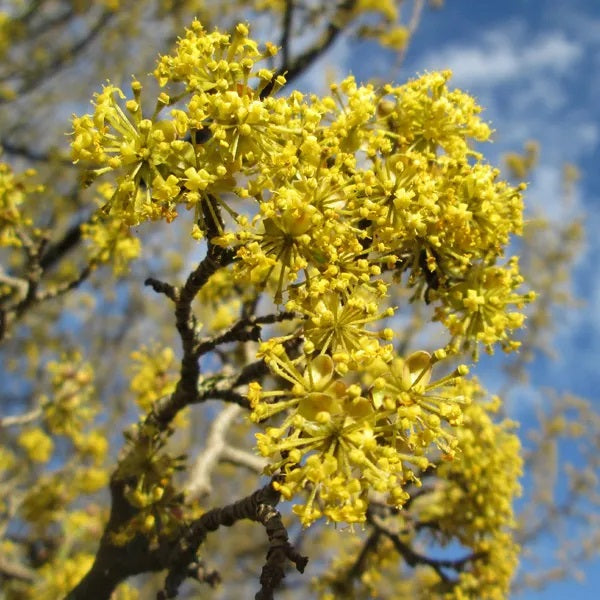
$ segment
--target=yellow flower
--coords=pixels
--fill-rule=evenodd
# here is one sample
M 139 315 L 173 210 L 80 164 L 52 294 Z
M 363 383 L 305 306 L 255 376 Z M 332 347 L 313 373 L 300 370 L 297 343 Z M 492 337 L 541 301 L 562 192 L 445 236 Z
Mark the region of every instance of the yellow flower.
M 87 250 L 91 264 L 106 263 L 111 263 L 114 273 L 117 277 L 127 272 L 130 262 L 139 256 L 141 252 L 141 242 L 133 236 L 128 225 L 120 219 L 99 215 L 88 224 L 82 224 L 82 238 L 89 242 Z
M 109 478 L 109 474 L 106 470 L 94 467 L 83 467 L 75 475 L 75 483 L 83 493 L 90 494 L 106 487 Z
M 91 567 L 94 560 L 94 555 L 85 553 L 77 553 L 70 557 L 66 558 L 59 554 L 56 559 L 44 564 L 40 570 L 41 579 L 36 584 L 34 589 L 35 597 L 40 600 L 53 600 L 64 595 L 75 587 Z
M 68 436 L 74 439 L 80 435 L 86 425 L 96 415 L 96 407 L 94 401 L 93 369 L 89 363 L 84 362 L 78 353 L 62 356 L 60 361 L 53 361 L 48 364 L 47 369 L 52 376 L 52 394 L 42 401 L 45 422 L 51 432 Z
M 43 186 L 35 184 L 32 181 L 35 175 L 35 171 L 31 169 L 19 174 L 15 173 L 8 164 L 0 162 L 0 246 L 12 246 L 19 247 L 22 243 L 17 233 L 18 227 L 31 225 L 31 220 L 24 209 L 29 196 L 43 190 Z
M 20 446 L 25 449 L 30 459 L 37 462 L 45 463 L 51 458 L 54 446 L 52 439 L 39 428 L 25 429 L 20 433 L 18 440 Z
M 75 437 L 73 440 L 75 446 L 80 453 L 85 456 L 91 456 L 96 464 L 100 464 L 106 456 L 108 448 L 108 441 L 106 435 L 100 431 L 92 431 Z
M 376 37 L 382 45 L 393 49 L 399 51 L 403 50 L 407 45 L 410 39 L 410 30 L 406 27 L 401 25 L 390 29 Z
M 470 269 L 462 281 L 450 287 L 443 295 L 444 306 L 436 311 L 436 318 L 446 325 L 453 337 L 451 347 L 457 349 L 462 342 L 464 348 L 479 342 L 484 344 L 487 351 L 491 353 L 493 344 L 500 342 L 506 351 L 515 350 L 520 344 L 509 338 L 510 332 L 523 326 L 525 317 L 522 313 L 508 309 L 512 305 L 519 309 L 526 303 L 535 299 L 535 293 L 520 295 L 513 291 L 524 281 L 518 270 L 518 258 L 511 259 L 505 267 L 477 265 Z
M 399 507 L 409 498 L 402 486 L 410 481 L 418 481 L 418 472 L 429 466 L 423 452 L 434 442 L 449 455 L 455 451 L 456 439 L 443 428 L 443 421 L 457 425 L 462 414 L 460 405 L 468 401 L 461 394 L 454 394 L 451 385 L 457 377 L 467 373 L 464 367 L 445 378 L 430 384 L 432 358 L 425 352 L 414 353 L 407 360 L 381 366 L 381 375 L 375 382 L 369 399 L 359 385 L 347 385 L 336 375 L 333 358 L 324 354 L 292 361 L 280 345 L 269 343 L 262 346 L 266 363 L 274 374 L 289 382 L 289 390 L 264 391 L 257 384 L 251 387 L 252 420 L 261 421 L 284 411 L 286 415 L 282 423 L 256 435 L 259 453 L 271 459 L 267 472 L 283 472 L 286 478 L 276 486 L 285 498 L 295 498 L 306 489 L 310 490 L 305 502 L 294 507 L 304 526 L 323 516 L 333 521 L 364 522 L 367 506 L 366 497 L 370 489 L 386 494 L 390 503 Z M 429 393 L 439 388 L 445 391 L 443 396 Z
M 156 345 L 150 347 L 143 346 L 130 355 L 135 362 L 132 366 L 132 378 L 130 384 L 130 389 L 135 395 L 138 406 L 146 413 L 158 399 L 169 395 L 174 391 L 177 378 L 177 374 L 175 370 L 175 354 L 170 347 L 161 348 Z

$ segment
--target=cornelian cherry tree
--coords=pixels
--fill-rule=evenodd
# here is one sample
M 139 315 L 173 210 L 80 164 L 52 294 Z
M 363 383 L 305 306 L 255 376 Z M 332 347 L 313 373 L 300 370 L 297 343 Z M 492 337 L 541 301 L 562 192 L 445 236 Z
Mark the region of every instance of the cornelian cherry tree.
M 451 72 L 430 72 L 404 83 L 363 84 L 348 76 L 321 95 L 296 91 L 292 80 L 345 29 L 371 11 L 382 19 L 362 25 L 359 33 L 401 50 L 413 31 L 400 23 L 394 3 L 342 2 L 315 46 L 293 57 L 289 43 L 296 2 L 272 2 L 253 9 L 281 11 L 282 38 L 262 44 L 253 39 L 248 23 L 233 24 L 228 33 L 192 19 L 171 50 L 158 58 L 153 73 L 121 85 L 108 81 L 93 97 L 90 114 L 78 110 L 72 121 L 70 158 L 57 153 L 39 159 L 54 172 L 76 170 L 76 200 L 67 195 L 68 181 L 0 165 L 0 240 L 7 263 L 0 273 L 1 333 L 7 345 L 19 343 L 30 359 L 13 370 L 40 382 L 25 413 L 3 418 L 1 468 L 9 496 L 0 503 L 4 540 L 0 565 L 9 598 L 174 598 L 220 582 L 226 594 L 270 598 L 294 569 L 304 574 L 293 580 L 321 597 L 506 598 L 518 561 L 517 527 L 513 507 L 524 463 L 514 423 L 502 417 L 502 399 L 488 393 L 469 371 L 483 351 L 518 351 L 525 305 L 535 298 L 506 247 L 523 229 L 523 185 L 509 184 L 481 153 L 491 133 L 474 98 L 452 86 Z M 68 296 L 97 318 L 89 327 L 55 320 Z M 123 324 L 111 331 L 102 303 L 123 303 Z M 54 198 L 61 218 L 76 217 L 70 225 L 57 227 L 43 198 Z M 12 154 L 35 161 L 34 152 L 4 144 Z M 437 328 L 422 347 L 416 337 L 430 323 Z M 128 347 L 128 365 L 122 367 L 119 346 Z M 318 20 L 307 2 L 305 18 Z M 119 6 L 105 3 L 110 16 Z M 65 235 L 53 241 L 56 227 Z

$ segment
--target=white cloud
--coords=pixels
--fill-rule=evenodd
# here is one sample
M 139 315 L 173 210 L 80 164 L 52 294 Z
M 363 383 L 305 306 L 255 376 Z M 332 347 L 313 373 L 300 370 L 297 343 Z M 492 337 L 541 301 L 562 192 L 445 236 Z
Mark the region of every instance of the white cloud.
M 562 191 L 562 173 L 560 167 L 556 165 L 546 163 L 540 165 L 535 169 L 533 179 L 527 191 L 526 198 L 528 206 L 536 213 L 542 213 L 545 217 L 550 219 L 555 222 L 560 222 L 570 216 L 572 219 L 573 206 L 567 206 L 561 201 Z
M 593 46 L 600 49 L 600 14 L 593 14 L 588 11 L 580 11 L 573 10 L 569 4 L 564 2 L 559 4 L 553 12 L 553 22 L 560 27 L 565 27 L 572 32 L 576 32 L 577 39 L 586 45 Z M 597 50 L 595 56 L 600 57 Z
M 537 110 L 541 107 L 547 110 L 555 111 L 564 107 L 568 101 L 568 95 L 565 89 L 555 78 L 549 77 L 537 77 L 527 81 L 527 85 L 519 86 L 514 92 L 512 96 L 512 102 L 514 110 L 521 113 L 530 110 Z
M 597 122 L 584 121 L 578 124 L 572 129 L 571 134 L 579 143 L 582 154 L 587 154 L 593 152 L 598 145 L 600 138 L 600 134 L 599 127 Z
M 564 31 L 543 32 L 530 40 L 524 28 L 517 23 L 511 23 L 486 33 L 469 44 L 452 44 L 439 51 L 428 54 L 423 61 L 428 69 L 438 69 L 451 68 L 455 74 L 453 80 L 457 85 L 468 86 L 487 86 L 529 78 L 535 73 L 542 72 L 557 74 L 563 73 L 573 66 L 583 54 L 583 47 L 579 41 L 568 39 Z

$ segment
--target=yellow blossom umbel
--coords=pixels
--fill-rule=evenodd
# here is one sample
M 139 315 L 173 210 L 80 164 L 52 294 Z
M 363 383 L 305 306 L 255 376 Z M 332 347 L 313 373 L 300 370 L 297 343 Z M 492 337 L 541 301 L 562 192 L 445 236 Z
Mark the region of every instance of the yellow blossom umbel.
M 443 422 L 456 425 L 460 420 L 463 397 L 450 392 L 455 378 L 466 373 L 466 369 L 459 369 L 449 377 L 430 383 L 432 360 L 427 352 L 414 353 L 404 361 L 381 365 L 382 374 L 375 381 L 369 394 L 356 384 L 348 385 L 336 374 L 334 359 L 324 353 L 308 359 L 291 360 L 280 345 L 266 344 L 262 351 L 272 372 L 290 383 L 289 391 L 263 391 L 257 383 L 250 386 L 249 397 L 253 409 L 252 420 L 261 421 L 285 411 L 286 417 L 277 427 L 268 427 L 264 434 L 257 434 L 258 450 L 272 459 L 268 472 L 282 471 L 286 478 L 276 486 L 285 498 L 292 498 L 304 492 L 308 495 L 305 502 L 293 508 L 306 526 L 323 515 L 332 521 L 359 522 L 364 520 L 370 490 L 385 494 L 390 504 L 400 506 L 409 498 L 402 486 L 409 481 L 418 482 L 418 473 L 429 466 L 425 453 L 434 442 L 448 455 L 452 454 L 456 441 Z

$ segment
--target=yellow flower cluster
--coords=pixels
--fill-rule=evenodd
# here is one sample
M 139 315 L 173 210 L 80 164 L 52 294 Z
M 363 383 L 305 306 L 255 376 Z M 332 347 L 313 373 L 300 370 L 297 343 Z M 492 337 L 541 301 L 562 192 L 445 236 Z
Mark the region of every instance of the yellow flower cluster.
M 454 393 L 455 379 L 468 371 L 462 366 L 448 377 L 430 383 L 433 359 L 427 352 L 418 352 L 404 360 L 396 359 L 389 363 L 380 358 L 371 361 L 370 370 L 376 377 L 368 393 L 364 393 L 358 384 L 345 384 L 336 371 L 336 362 L 347 372 L 344 353 L 319 354 L 313 358 L 291 360 L 281 345 L 266 343 L 262 350 L 270 370 L 291 384 L 290 390 L 263 391 L 258 383 L 251 384 L 249 398 L 253 408 L 252 419 L 258 422 L 285 411 L 285 419 L 276 427 L 268 427 L 264 434 L 257 434 L 258 448 L 262 455 L 271 458 L 269 472 L 283 471 L 286 481 L 275 485 L 285 498 L 293 498 L 308 489 L 308 500 L 293 507 L 305 526 L 324 515 L 331 521 L 364 522 L 368 495 L 372 490 L 385 494 L 390 504 L 400 506 L 409 498 L 403 487 L 408 481 L 419 483 L 418 473 L 430 465 L 425 453 L 434 442 L 449 458 L 454 454 L 455 438 L 444 428 L 444 423 L 455 425 L 460 422 L 463 396 Z
M 203 322 L 196 327 L 205 328 L 206 333 L 219 331 L 231 326 L 239 317 L 243 302 L 252 300 L 252 290 L 242 290 L 233 277 L 232 268 L 220 270 L 213 274 L 197 295 L 195 301 L 195 306 L 201 311 Z
M 536 141 L 530 140 L 525 143 L 523 153 L 510 152 L 504 155 L 504 162 L 513 179 L 522 180 L 526 178 L 537 164 L 540 150 L 539 145 Z
M 492 268 L 495 291 L 485 307 L 485 324 L 472 327 L 464 338 L 466 345 L 502 341 L 508 350 L 519 345 L 508 341 L 507 332 L 523 324 L 514 316 L 503 318 L 506 303 L 524 304 L 534 295 L 516 296 L 514 289 L 520 282 L 515 262 L 497 267 L 510 235 L 522 232 L 522 201 L 519 189 L 498 180 L 498 171 L 480 161 L 481 157 L 470 148 L 470 138 L 483 141 L 489 137 L 490 129 L 477 117 L 479 110 L 472 98 L 459 91 L 449 91 L 446 86 L 449 73 L 433 73 L 396 89 L 389 86 L 377 92 L 370 86 L 357 86 L 352 77 L 332 89 L 333 97 L 306 99 L 294 92 L 288 99 L 288 130 L 280 135 L 280 152 L 267 152 L 258 166 L 246 174 L 253 177 L 238 194 L 258 201 L 258 214 L 250 221 L 245 217 L 237 217 L 238 230 L 218 237 L 218 244 L 238 244 L 238 260 L 234 268 L 239 281 L 259 288 L 270 285 L 276 302 L 282 302 L 286 291 L 290 309 L 308 313 L 331 290 L 346 301 L 359 285 L 381 298 L 389 288 L 381 276 L 384 270 L 409 273 L 408 283 L 416 288 L 415 297 L 425 290 L 449 312 L 456 309 L 457 284 L 477 290 L 482 282 L 473 279 Z M 440 320 L 455 330 L 452 319 L 440 316 Z
M 6 51 L 10 46 L 11 42 L 10 29 L 12 22 L 9 13 L 4 11 L 0 11 L 0 57 L 3 58 Z
M 30 460 L 37 462 L 44 463 L 50 460 L 54 448 L 54 444 L 51 437 L 49 436 L 39 428 L 24 429 L 19 436 L 18 441 L 20 446 L 25 449 Z
M 276 51 L 270 44 L 261 52 L 244 25 L 239 25 L 232 36 L 206 32 L 196 20 L 171 55 L 161 57 L 154 75 L 169 91 L 160 93 L 151 119 L 142 117 L 140 81 L 133 81 L 130 101 L 121 90 L 109 85 L 95 98 L 95 114 L 74 118 L 73 158 L 97 165 L 93 177 L 117 169 L 117 184 L 104 208 L 123 227 L 154 219 L 173 220 L 181 204 L 196 211 L 192 235 L 199 240 L 209 229 L 220 233 L 212 242 L 238 248 L 234 270 L 238 282 L 261 289 L 271 286 L 277 304 L 287 299 L 308 312 L 328 290 L 347 299 L 358 285 L 381 298 L 389 289 L 382 272 L 408 273 L 408 284 L 442 305 L 439 317 L 465 345 L 501 341 L 508 350 L 518 345 L 508 340 L 507 332 L 521 325 L 521 317 L 503 317 L 506 303 L 522 304 L 532 297 L 515 295 L 514 289 L 520 282 L 515 264 L 497 265 L 510 236 L 522 230 L 522 202 L 519 189 L 498 180 L 498 171 L 483 162 L 471 142 L 488 140 L 491 130 L 479 117 L 480 109 L 471 96 L 447 87 L 450 72 L 428 74 L 401 86 L 359 86 L 352 77 L 331 88 L 331 96 L 308 98 L 297 92 L 274 99 L 272 93 L 285 82 L 273 79 L 273 72 L 255 66 Z M 458 332 L 453 313 L 469 309 L 467 332 Z M 456 298 L 462 288 L 476 295 L 465 304 Z M 467 308 L 484 298 L 482 310 Z M 481 286 L 494 285 L 493 293 L 482 293 Z M 226 228 L 221 211 L 231 216 Z M 230 207 L 236 193 L 239 210 Z
M 523 474 L 519 439 L 513 432 L 515 424 L 509 421 L 494 423 L 492 416 L 499 410 L 500 400 L 496 397 L 489 401 L 484 400 L 484 392 L 475 380 L 461 380 L 457 386 L 465 396 L 473 397 L 473 402 L 464 410 L 462 427 L 455 431 L 460 452 L 456 461 L 442 463 L 436 472 L 440 482 L 433 495 L 416 501 L 414 508 L 420 521 L 434 523 L 445 539 L 454 539 L 480 556 L 465 572 L 461 573 L 456 587 L 444 598 L 460 600 L 476 596 L 500 600 L 507 597 L 510 582 L 517 565 L 519 549 L 510 534 L 515 526 L 513 501 L 520 493 L 519 477 Z
M 514 256 L 509 262 L 506 268 L 480 265 L 469 270 L 464 280 L 452 286 L 445 291 L 445 305 L 437 310 L 436 318 L 446 325 L 453 336 L 451 346 L 457 347 L 462 340 L 467 346 L 470 340 L 481 341 L 486 347 L 487 351 L 491 353 L 493 344 L 500 341 L 506 351 L 516 350 L 521 343 L 509 338 L 509 333 L 523 326 L 525 316 L 519 311 L 509 311 L 511 304 L 521 310 L 525 303 L 535 299 L 535 294 L 531 292 L 522 296 L 513 291 L 524 281 L 518 270 L 518 259 Z
M 92 494 L 105 487 L 108 481 L 108 472 L 104 465 L 108 449 L 108 442 L 104 433 L 90 427 L 98 411 L 93 380 L 94 373 L 91 365 L 83 360 L 79 353 L 64 354 L 59 360 L 47 363 L 46 369 L 50 377 L 51 393 L 40 398 L 40 425 L 25 427 L 18 437 L 18 442 L 32 461 L 44 463 L 51 459 L 56 436 L 65 436 L 77 454 L 78 462 L 68 462 L 59 470 L 40 476 L 29 486 L 20 506 L 21 517 L 35 527 L 45 527 L 51 524 L 62 522 L 70 503 L 80 494 Z
M 319 296 L 311 297 L 308 302 L 302 304 L 291 300 L 287 303 L 286 308 L 303 314 L 307 317 L 303 329 L 305 344 L 304 349 L 307 354 L 312 354 L 315 350 L 342 358 L 342 352 L 351 362 L 349 368 L 363 361 L 368 357 L 375 358 L 382 349 L 373 340 L 380 339 L 390 341 L 394 332 L 388 328 L 377 331 L 366 330 L 366 325 L 386 317 L 392 317 L 394 310 L 389 308 L 381 312 L 376 297 L 363 286 L 358 286 L 350 291 L 347 299 L 333 292 L 326 292 Z M 338 365 L 338 370 L 343 369 L 341 360 Z
M 149 539 L 158 539 L 158 535 L 168 536 L 178 531 L 183 519 L 183 495 L 178 492 L 173 480 L 175 472 L 183 469 L 184 456 L 172 456 L 164 449 L 171 431 L 160 431 L 155 427 L 146 423 L 134 426 L 125 434 L 128 441 L 127 450 L 119 464 L 115 476 L 120 480 L 129 482 L 126 486 L 124 495 L 127 500 L 136 510 L 135 516 L 118 531 L 112 534 L 112 542 L 120 546 L 126 543 L 139 533 L 144 533 Z
M 27 522 L 32 523 L 39 527 L 44 527 L 51 523 L 59 522 L 65 515 L 66 507 L 77 494 L 76 488 L 68 484 L 66 480 L 58 474 L 46 474 L 38 478 L 34 486 L 29 489 L 20 506 L 20 514 Z
M 360 17 L 364 15 L 368 15 L 368 20 L 359 28 L 358 33 L 361 37 L 374 38 L 383 46 L 398 51 L 404 50 L 410 39 L 411 32 L 405 25 L 401 24 L 400 13 L 398 3 L 393 0 L 359 0 L 353 3 L 353 9 L 354 15 Z
M 18 228 L 31 225 L 31 220 L 23 210 L 26 199 L 29 194 L 39 192 L 43 190 L 42 186 L 31 181 L 35 175 L 35 171 L 30 169 L 20 174 L 14 173 L 10 166 L 5 163 L 0 162 L 0 246 L 21 246 L 21 241 L 17 233 Z
M 27 452 L 31 460 L 45 463 L 50 459 L 54 444 L 51 436 L 61 435 L 67 437 L 83 458 L 89 458 L 97 466 L 102 463 L 106 455 L 108 445 L 105 436 L 97 430 L 89 428 L 98 412 L 98 408 L 95 396 L 94 373 L 91 364 L 84 361 L 78 352 L 61 355 L 60 360 L 50 362 L 45 366 L 50 378 L 52 393 L 39 397 L 43 427 L 24 428 L 19 437 L 19 443 Z
M 51 378 L 52 394 L 41 398 L 45 423 L 51 433 L 67 436 L 76 443 L 83 434 L 85 426 L 91 422 L 96 414 L 98 408 L 94 402 L 95 391 L 93 383 L 94 373 L 91 364 L 83 361 L 81 355 L 75 353 L 62 356 L 60 361 L 51 361 L 47 366 L 47 371 Z
M 53 600 L 62 596 L 76 585 L 89 570 L 94 560 L 94 555 L 86 553 L 77 553 L 65 560 L 48 562 L 40 570 L 41 579 L 35 588 L 35 597 L 41 600 Z
M 88 223 L 81 224 L 82 236 L 87 243 L 87 251 L 90 264 L 94 266 L 106 263 L 110 263 L 116 276 L 126 273 L 130 262 L 139 256 L 141 252 L 141 241 L 132 234 L 129 227 L 122 219 L 111 217 L 103 211 L 98 211 Z M 102 184 L 98 190 L 102 199 L 107 202 L 114 194 L 114 186 L 107 184 Z
M 519 439 L 511 432 L 515 425 L 507 421 L 496 424 L 491 420 L 499 407 L 499 398 L 487 399 L 477 381 L 461 379 L 456 382 L 456 391 L 472 401 L 463 409 L 463 425 L 456 430 L 457 452 L 456 460 L 439 462 L 436 469 L 429 471 L 423 493 L 413 499 L 409 512 L 388 517 L 385 522 L 390 531 L 396 532 L 403 543 L 420 553 L 421 561 L 407 567 L 397 564 L 401 558 L 391 540 L 382 534 L 364 556 L 355 581 L 348 576 L 354 571 L 363 540 L 353 540 L 344 554 L 335 558 L 327 572 L 313 583 L 324 600 L 342 596 L 360 598 L 379 596 L 382 590 L 395 590 L 395 596 L 439 600 L 466 600 L 472 598 L 502 600 L 508 596 L 510 581 L 517 565 L 518 549 L 510 532 L 515 526 L 512 504 L 520 492 L 519 480 L 522 464 Z M 440 545 L 459 544 L 464 548 L 464 556 L 473 555 L 456 574 L 446 567 L 447 579 L 443 580 L 433 567 L 437 559 L 419 548 L 419 531 L 431 531 Z
M 73 160 L 98 165 L 90 174 L 90 180 L 108 171 L 119 170 L 116 188 L 107 206 L 110 214 L 128 225 L 135 225 L 146 220 L 175 219 L 177 203 L 196 208 L 202 198 L 231 189 L 234 184 L 232 175 L 254 151 L 256 162 L 267 147 L 263 146 L 274 136 L 268 105 L 270 98 L 261 99 L 261 92 L 271 81 L 273 72 L 255 66 L 257 62 L 273 54 L 276 50 L 270 45 L 262 54 L 253 40 L 249 39 L 247 26 L 239 24 L 232 37 L 218 32 L 207 33 L 196 20 L 183 39 L 179 39 L 175 55 L 162 57 L 155 71 L 160 86 L 183 84 L 185 89 L 171 96 L 165 92 L 160 93 L 151 118 L 144 118 L 141 103 L 142 84 L 135 79 L 132 84 L 133 98 L 125 102 L 125 95 L 117 86 L 107 85 L 94 101 L 95 114 L 73 118 Z M 174 109 L 166 119 L 163 110 L 187 98 L 186 110 Z M 282 78 L 271 91 L 284 84 Z M 256 80 L 262 83 L 249 87 Z
M 174 391 L 177 379 L 176 358 L 173 350 L 169 347 L 160 347 L 156 345 L 150 347 L 144 347 L 132 353 L 131 358 L 135 361 L 131 370 L 133 375 L 130 382 L 130 390 L 134 393 L 136 402 L 145 415 L 150 411 L 154 403 L 161 398 L 168 396 Z

